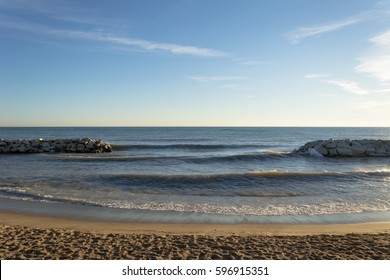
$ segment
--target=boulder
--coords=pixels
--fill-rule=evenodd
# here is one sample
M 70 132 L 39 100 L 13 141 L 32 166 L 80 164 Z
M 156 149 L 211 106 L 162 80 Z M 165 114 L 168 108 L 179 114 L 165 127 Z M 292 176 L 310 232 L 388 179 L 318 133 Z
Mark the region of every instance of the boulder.
M 352 155 L 355 156 L 364 156 L 365 152 L 366 152 L 366 148 L 358 142 L 354 141 L 353 143 L 352 141 L 351 151 L 352 149 Z
M 309 142 L 300 147 L 299 149 L 294 151 L 293 153 L 300 154 L 306 154 L 316 156 L 316 152 L 317 153 L 323 156 L 334 157 L 356 157 L 373 156 L 384 157 L 382 156 L 390 157 L 390 140 L 371 140 L 367 139 L 361 140 L 351 140 L 347 139 L 343 140 L 336 140 L 330 139 L 328 140 L 318 140 Z
M 382 146 L 375 148 L 375 153 L 378 154 L 386 154 L 386 148 L 385 148 Z
M 313 149 L 317 151 L 319 153 L 324 156 L 328 154 L 328 150 L 321 145 L 322 144 L 317 144 Z
M 335 149 L 337 145 L 337 143 L 332 140 L 328 140 L 324 146 L 325 146 L 325 148 L 329 150 L 330 149 Z
M 341 141 L 337 143 L 336 148 L 345 149 L 350 149 L 351 146 L 350 145 L 347 141 Z
M 337 147 L 336 150 L 339 156 L 352 156 L 353 154 L 351 149 L 349 148 Z
M 328 150 L 328 156 L 333 157 L 338 156 L 338 154 L 336 148 L 331 148 L 329 149 Z
M 84 151 L 85 147 L 83 144 L 78 144 L 77 147 L 77 151 Z
M 372 146 L 372 144 L 368 144 L 370 145 L 366 147 L 366 149 L 365 154 L 369 156 L 375 154 L 375 148 L 376 147 Z
M 61 139 L 47 140 L 40 138 L 39 139 L 25 140 L 8 140 L 0 139 L 0 153 L 26 153 L 49 152 L 63 152 L 94 153 L 111 152 L 113 148 L 109 144 L 101 140 L 97 141 L 94 139 L 89 138 L 77 139 Z

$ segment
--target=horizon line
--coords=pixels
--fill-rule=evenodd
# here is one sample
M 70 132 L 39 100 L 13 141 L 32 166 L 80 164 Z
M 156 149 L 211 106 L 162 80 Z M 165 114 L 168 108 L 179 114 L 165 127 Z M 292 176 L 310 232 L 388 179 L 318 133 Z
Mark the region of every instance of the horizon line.
M 261 128 L 390 128 L 390 126 L 345 126 L 347 125 L 338 126 L 328 125 L 330 126 L 322 125 L 317 126 L 313 125 L 261 125 L 257 126 L 253 125 L 128 125 L 130 126 L 122 125 L 112 125 L 108 126 L 102 125 L 103 126 L 95 125 L 74 125 L 76 126 L 68 125 L 61 125 L 57 126 L 53 125 L 48 125 L 39 126 L 41 125 L 31 126 L 1 126 L 0 124 L 0 128 L 116 128 L 177 128 L 220 128 L 218 127 L 225 128 Z

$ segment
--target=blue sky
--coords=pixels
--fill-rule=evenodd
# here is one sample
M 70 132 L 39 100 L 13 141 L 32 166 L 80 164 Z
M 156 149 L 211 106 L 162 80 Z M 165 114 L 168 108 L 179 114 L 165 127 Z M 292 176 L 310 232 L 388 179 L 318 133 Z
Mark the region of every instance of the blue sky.
M 0 126 L 270 126 L 390 126 L 390 1 L 354 0 L 276 0 L 272 1 L 252 0 L 112 0 L 0 0 Z

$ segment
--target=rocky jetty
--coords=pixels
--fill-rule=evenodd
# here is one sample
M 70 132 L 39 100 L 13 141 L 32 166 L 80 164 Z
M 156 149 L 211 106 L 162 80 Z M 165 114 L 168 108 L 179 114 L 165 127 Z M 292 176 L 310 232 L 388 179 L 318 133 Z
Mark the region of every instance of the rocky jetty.
M 25 140 L 8 140 L 0 139 L 0 153 L 41 153 L 52 152 L 75 153 L 96 153 L 111 152 L 113 148 L 109 144 L 101 140 L 97 140 L 89 138 L 75 139 L 56 139 L 52 140 L 39 138 L 41 139 Z
M 318 140 L 309 142 L 302 146 L 297 150 L 292 153 L 301 154 L 308 154 L 314 156 L 341 157 L 390 157 L 390 140 L 351 140 L 347 139 L 343 140 L 336 140 L 331 139 L 327 140 Z

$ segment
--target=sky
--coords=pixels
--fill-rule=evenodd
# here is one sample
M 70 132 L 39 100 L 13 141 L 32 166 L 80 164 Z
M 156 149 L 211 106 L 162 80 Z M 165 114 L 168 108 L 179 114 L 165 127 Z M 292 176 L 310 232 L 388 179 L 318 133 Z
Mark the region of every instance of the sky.
M 0 126 L 386 126 L 390 126 L 390 0 L 272 0 L 111 0 L 0 0 Z

